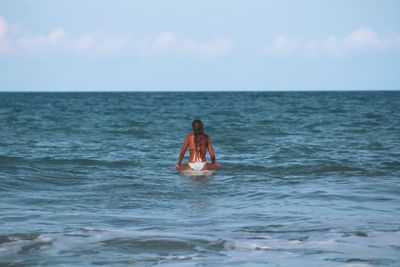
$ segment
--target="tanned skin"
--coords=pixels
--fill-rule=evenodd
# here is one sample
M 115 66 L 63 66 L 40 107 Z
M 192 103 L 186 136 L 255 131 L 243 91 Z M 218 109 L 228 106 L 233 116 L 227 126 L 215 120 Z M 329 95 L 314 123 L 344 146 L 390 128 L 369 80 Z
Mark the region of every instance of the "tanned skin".
M 202 170 L 213 170 L 218 169 L 219 165 L 215 163 L 215 156 L 211 140 L 207 135 L 201 135 L 200 138 L 200 149 L 199 154 L 201 161 L 206 162 L 206 151 L 208 150 L 211 159 L 211 163 L 207 163 Z M 187 164 L 182 164 L 183 159 L 186 152 L 187 148 L 189 148 L 190 154 L 189 162 L 194 162 L 196 155 L 196 145 L 194 139 L 195 137 L 193 133 L 189 133 L 186 137 L 182 146 L 182 148 L 179 156 L 179 160 L 175 167 L 179 170 L 183 170 L 190 169 L 190 166 Z

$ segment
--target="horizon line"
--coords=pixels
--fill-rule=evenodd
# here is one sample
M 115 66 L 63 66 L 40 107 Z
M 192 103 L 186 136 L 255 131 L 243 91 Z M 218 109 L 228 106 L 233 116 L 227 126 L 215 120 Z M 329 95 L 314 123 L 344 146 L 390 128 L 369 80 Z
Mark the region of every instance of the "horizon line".
M 202 90 L 3 90 L 5 91 L 0 90 L 0 93 L 131 93 L 179 93 L 179 92 L 186 93 L 201 93 L 203 92 L 208 93 L 239 92 L 243 93 L 248 92 L 370 92 L 381 92 L 396 91 L 400 91 L 400 89 L 286 89 L 264 90 L 259 90 L 255 89 L 249 90 L 234 90 L 219 90 L 206 89 Z

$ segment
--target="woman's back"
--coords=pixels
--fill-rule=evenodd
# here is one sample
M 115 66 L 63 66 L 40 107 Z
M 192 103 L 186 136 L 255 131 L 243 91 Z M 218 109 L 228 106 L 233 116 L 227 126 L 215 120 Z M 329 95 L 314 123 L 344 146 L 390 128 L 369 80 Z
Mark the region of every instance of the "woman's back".
M 205 162 L 206 160 L 206 153 L 209 142 L 209 138 L 207 134 L 203 134 L 197 137 L 193 133 L 189 133 L 187 136 L 189 151 L 190 151 L 190 155 L 189 162 L 193 162 L 200 161 Z

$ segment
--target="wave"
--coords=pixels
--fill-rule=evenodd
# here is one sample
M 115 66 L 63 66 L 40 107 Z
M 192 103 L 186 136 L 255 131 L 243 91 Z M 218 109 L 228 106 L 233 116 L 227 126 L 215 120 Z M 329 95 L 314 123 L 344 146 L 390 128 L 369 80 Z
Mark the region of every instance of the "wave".
M 393 160 L 395 161 L 390 161 L 384 162 L 381 164 L 385 167 L 383 168 L 392 169 L 400 169 L 400 161 L 399 161 Z
M 395 170 L 398 163 L 394 162 L 386 163 L 384 168 L 378 168 L 377 166 L 371 165 L 367 166 L 363 163 L 342 162 L 314 160 L 310 159 L 303 163 L 301 162 L 282 162 L 282 159 L 271 157 L 273 158 L 266 159 L 265 162 L 255 161 L 251 163 L 238 163 L 234 161 L 227 161 L 223 162 L 223 171 L 225 175 L 235 174 L 248 175 L 253 175 L 252 179 L 259 180 L 265 180 L 267 176 L 272 179 L 283 179 L 289 182 L 306 175 L 308 180 L 311 179 L 315 179 L 324 178 L 328 176 L 349 177 L 355 176 L 372 177 L 379 177 L 388 175 L 388 171 Z M 246 176 L 242 179 L 247 179 Z
M 13 163 L 24 162 L 26 159 L 22 157 L 10 156 L 0 155 L 0 163 L 5 164 L 9 163 Z
M 9 167 L 10 165 L 23 164 L 29 164 L 37 166 L 41 166 L 46 165 L 51 166 L 62 165 L 85 166 L 96 166 L 113 167 L 118 168 L 135 166 L 137 162 L 128 160 L 104 160 L 100 159 L 78 158 L 68 158 L 70 159 L 60 158 L 47 157 L 37 158 L 27 158 L 23 157 L 11 156 L 0 155 L 0 162 L 4 166 L 5 163 Z
M 210 259 L 217 257 L 219 262 L 235 264 L 244 260 L 243 255 L 252 255 L 251 262 L 265 262 L 265 257 L 280 253 L 276 261 L 272 258 L 268 257 L 270 263 L 276 263 L 283 259 L 296 257 L 303 258 L 308 255 L 325 254 L 323 262 L 362 262 L 377 265 L 396 262 L 400 258 L 394 251 L 398 251 L 398 240 L 400 233 L 399 229 L 382 231 L 364 229 L 351 231 L 338 231 L 338 229 L 317 228 L 293 229 L 293 227 L 272 224 L 265 226 L 255 226 L 243 227 L 233 234 L 213 233 L 216 235 L 206 234 L 199 235 L 193 234 L 183 234 L 176 232 L 162 231 L 95 228 L 90 227 L 55 233 L 17 233 L 0 236 L 0 264 L 4 263 L 6 258 L 10 263 L 21 259 L 22 255 L 24 259 L 34 263 L 39 260 L 36 255 L 40 254 L 44 257 L 53 257 L 57 258 L 62 255 L 64 262 L 71 263 L 77 260 L 81 263 L 87 260 L 86 265 L 101 264 L 111 265 L 116 263 L 145 265 L 165 263 L 176 264 L 183 260 L 190 260 L 190 264 L 210 263 Z M 92 255 L 97 255 L 94 260 Z
M 158 263 L 167 261 L 195 259 L 201 254 L 218 254 L 221 250 L 225 249 L 225 241 L 214 238 L 210 236 L 185 235 L 172 232 L 142 231 L 111 229 L 82 228 L 77 230 L 61 233 L 18 233 L 0 236 L 0 258 L 18 258 L 21 253 L 28 254 L 41 252 L 45 255 L 63 255 L 63 257 L 73 257 L 76 251 L 80 251 L 79 255 L 86 255 L 97 254 L 99 250 L 107 254 L 111 251 L 118 251 L 119 256 L 120 254 L 130 255 L 128 263 L 134 263 L 141 264 L 151 261 Z M 114 263 L 121 259 L 113 257 L 112 262 Z M 126 264 L 128 260 L 122 260 Z M 205 257 L 200 255 L 199 259 Z M 132 253 L 136 256 L 132 258 Z

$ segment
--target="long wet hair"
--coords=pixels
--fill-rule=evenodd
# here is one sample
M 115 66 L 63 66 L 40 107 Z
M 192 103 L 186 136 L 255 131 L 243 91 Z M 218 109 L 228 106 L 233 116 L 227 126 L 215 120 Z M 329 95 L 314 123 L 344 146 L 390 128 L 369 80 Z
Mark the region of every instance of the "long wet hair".
M 196 151 L 200 151 L 201 137 L 204 136 L 205 136 L 204 131 L 203 124 L 201 120 L 197 119 L 195 120 L 193 120 L 192 125 L 193 132 L 194 134 L 194 141 L 196 145 Z

